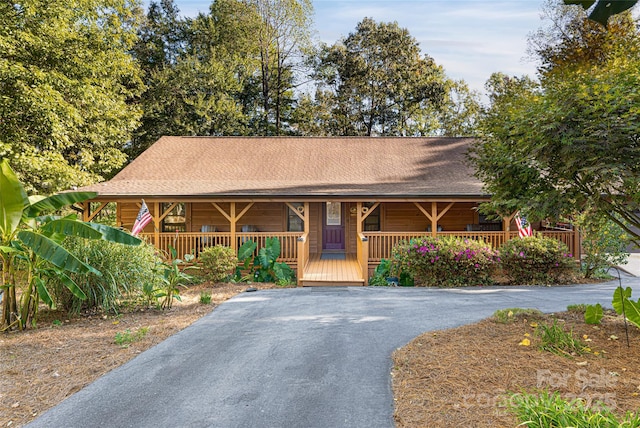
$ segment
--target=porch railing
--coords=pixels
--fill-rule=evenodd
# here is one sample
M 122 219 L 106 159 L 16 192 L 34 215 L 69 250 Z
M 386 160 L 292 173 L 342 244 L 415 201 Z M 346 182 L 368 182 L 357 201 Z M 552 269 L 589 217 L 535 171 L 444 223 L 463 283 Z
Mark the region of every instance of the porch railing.
M 155 246 L 167 254 L 169 254 L 169 246 L 175 247 L 178 257 L 183 259 L 185 254 L 192 254 L 197 256 L 204 248 L 217 245 L 227 246 L 231 246 L 231 234 L 228 232 L 191 232 L 169 233 L 158 233 L 158 243 L 154 242 L 155 233 L 142 233 L 138 236 L 146 241 Z M 299 232 L 278 232 L 274 233 L 268 232 L 240 232 L 236 234 L 236 248 L 239 248 L 246 241 L 251 240 L 257 243 L 256 255 L 259 249 L 265 246 L 267 237 L 273 237 L 279 239 L 281 244 L 281 253 L 279 261 L 287 263 L 296 263 L 298 258 L 297 240 L 302 234 Z
M 364 232 L 363 235 L 367 238 L 369 247 L 368 256 L 369 263 L 378 263 L 383 259 L 387 259 L 391 257 L 391 252 L 394 246 L 399 242 L 403 240 L 409 240 L 413 238 L 428 236 L 429 232 Z M 475 232 L 457 231 L 455 232 L 438 232 L 438 236 L 454 236 L 466 239 L 482 240 L 489 244 L 494 248 L 498 248 L 504 243 L 507 238 L 512 239 L 518 236 L 517 231 L 512 231 L 507 233 L 502 231 L 490 232 Z M 576 236 L 573 231 L 542 231 L 543 236 L 552 237 L 564 243 L 574 255 L 578 254 Z

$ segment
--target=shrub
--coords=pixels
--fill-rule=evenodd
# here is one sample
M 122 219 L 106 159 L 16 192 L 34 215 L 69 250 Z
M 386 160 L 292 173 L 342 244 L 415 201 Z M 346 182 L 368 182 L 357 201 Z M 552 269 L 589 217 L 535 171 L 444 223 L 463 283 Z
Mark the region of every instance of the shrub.
M 85 240 L 74 238 L 67 238 L 62 245 L 81 259 L 101 272 L 101 276 L 90 274 L 68 274 L 87 296 L 87 300 L 81 300 L 74 296 L 64 285 L 59 278 L 51 278 L 50 283 L 54 292 L 55 301 L 66 310 L 73 313 L 78 313 L 82 310 L 100 308 L 105 311 L 117 312 L 122 299 L 126 297 L 137 298 L 143 294 L 143 290 L 154 289 L 160 286 L 161 282 L 156 269 L 161 260 L 157 254 L 157 250 L 151 245 L 130 246 L 98 240 Z
M 549 238 L 538 235 L 527 237 L 520 239 L 512 239 L 504 243 L 500 249 L 501 265 L 504 273 L 514 284 L 556 284 L 561 282 L 575 271 L 575 263 L 565 244 L 553 238 Z
M 229 247 L 218 245 L 206 248 L 200 253 L 199 260 L 202 264 L 202 268 L 206 278 L 213 282 L 221 282 L 227 280 L 234 272 L 238 264 L 238 259 L 233 250 Z
M 607 218 L 602 218 L 589 213 L 578 216 L 578 222 L 583 238 L 582 243 L 582 247 L 584 255 L 582 259 L 582 269 L 586 278 L 605 274 L 611 266 L 615 266 L 626 264 L 629 256 L 627 247 L 630 243 L 630 238 L 620 226 L 613 221 Z
M 494 268 L 499 259 L 497 252 L 483 242 L 453 237 L 423 237 L 407 241 L 403 241 L 394 247 L 392 254 L 392 263 L 398 270 L 405 271 L 415 280 L 416 285 L 433 286 L 448 286 L 489 285 L 493 283 L 491 276 Z

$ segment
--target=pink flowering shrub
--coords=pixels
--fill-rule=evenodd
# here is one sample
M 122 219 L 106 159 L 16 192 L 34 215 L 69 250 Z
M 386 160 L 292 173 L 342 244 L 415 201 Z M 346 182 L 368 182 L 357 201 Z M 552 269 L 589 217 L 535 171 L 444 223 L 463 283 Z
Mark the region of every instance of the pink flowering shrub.
M 494 269 L 499 260 L 498 253 L 483 241 L 468 240 L 455 237 L 423 237 L 400 242 L 392 251 L 392 265 L 394 269 L 406 271 L 414 278 L 416 285 L 450 287 L 476 285 L 493 285 L 492 274 Z
M 519 285 L 532 284 L 541 284 L 546 285 L 563 283 L 565 278 L 570 279 L 576 270 L 576 264 L 566 245 L 556 239 L 545 237 L 540 234 L 522 239 L 512 239 L 506 242 L 500 247 L 501 265 L 504 273 L 509 279 L 511 283 Z

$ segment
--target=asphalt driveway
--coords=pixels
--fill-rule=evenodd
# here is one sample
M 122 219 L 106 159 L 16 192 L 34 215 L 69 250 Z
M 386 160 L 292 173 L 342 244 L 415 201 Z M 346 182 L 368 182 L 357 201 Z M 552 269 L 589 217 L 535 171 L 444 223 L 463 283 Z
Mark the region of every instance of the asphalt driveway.
M 498 287 L 443 289 L 367 287 L 357 288 L 301 288 L 244 293 L 226 302 L 191 326 L 91 384 L 33 422 L 30 427 L 297 427 L 393 427 L 393 402 L 390 379 L 391 353 L 424 331 L 444 329 L 478 321 L 489 316 L 497 309 L 510 307 L 537 308 L 546 312 L 563 311 L 569 303 L 599 303 L 611 308 L 611 297 L 618 281 L 601 284 L 565 287 Z M 623 286 L 633 286 L 636 300 L 640 294 L 640 278 L 623 277 Z

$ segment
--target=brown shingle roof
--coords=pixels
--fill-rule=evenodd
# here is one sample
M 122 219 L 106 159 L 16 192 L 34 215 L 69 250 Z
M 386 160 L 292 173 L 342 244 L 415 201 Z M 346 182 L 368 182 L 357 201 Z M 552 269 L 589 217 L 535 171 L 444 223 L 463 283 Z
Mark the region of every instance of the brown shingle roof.
M 162 137 L 110 181 L 82 189 L 97 191 L 100 196 L 219 196 L 348 196 L 410 197 L 449 196 L 482 196 L 482 183 L 472 176 L 472 168 L 465 163 L 465 154 L 472 140 L 468 138 L 444 138 L 288 137 Z

